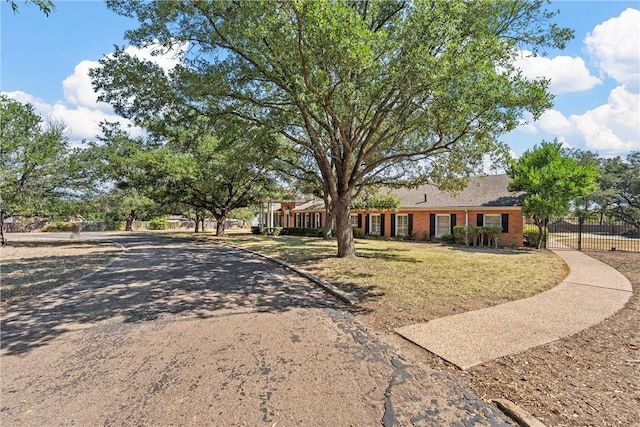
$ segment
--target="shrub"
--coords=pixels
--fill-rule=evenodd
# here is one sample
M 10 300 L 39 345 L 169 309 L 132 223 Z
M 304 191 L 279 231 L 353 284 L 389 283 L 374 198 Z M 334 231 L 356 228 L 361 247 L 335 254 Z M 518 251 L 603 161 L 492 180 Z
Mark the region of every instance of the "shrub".
M 264 227 L 262 233 L 264 235 L 268 235 L 277 236 L 281 234 L 282 234 L 283 227 L 272 227 L 270 228 Z
M 251 229 L 251 233 L 257 235 L 261 234 L 260 231 L 260 227 L 256 226 L 252 226 Z
M 499 238 L 502 232 L 502 227 L 498 226 L 492 227 L 481 227 L 481 232 L 485 235 L 488 245 L 491 246 L 492 244 L 497 247 Z
M 525 246 L 533 247 L 538 248 L 539 231 L 538 227 L 534 224 L 526 224 L 523 231 L 523 238 L 524 242 L 523 242 Z M 548 236 L 548 230 L 545 226 L 543 229 L 543 244 L 547 240 Z
M 502 231 L 502 227 L 471 226 L 454 226 L 454 234 L 456 242 L 461 244 L 479 246 L 484 246 L 486 242 L 489 246 L 493 245 L 497 246 L 498 241 Z
M 168 221 L 166 217 L 157 217 L 150 220 L 149 227 L 152 230 L 166 230 L 168 226 Z
M 322 228 L 311 228 L 291 227 L 286 228 L 282 228 L 280 232 L 280 235 L 303 236 L 308 237 L 322 237 Z
M 122 221 L 119 218 L 111 216 L 106 216 L 105 219 L 105 230 L 108 231 L 113 231 L 120 230 L 122 225 Z
M 476 227 L 470 226 L 454 226 L 453 230 L 453 234 L 457 243 L 461 244 L 465 244 L 465 246 L 468 246 L 474 242 L 475 238 L 476 231 Z
M 447 244 L 451 244 L 455 243 L 456 239 L 452 234 L 443 234 L 440 239 L 441 239 L 442 242 Z
M 64 222 L 58 221 L 47 225 L 40 230 L 43 232 L 70 232 L 72 229 L 72 224 L 68 222 Z
M 365 236 L 364 232 L 360 229 L 356 228 L 353 229 L 353 234 L 354 238 L 364 238 Z

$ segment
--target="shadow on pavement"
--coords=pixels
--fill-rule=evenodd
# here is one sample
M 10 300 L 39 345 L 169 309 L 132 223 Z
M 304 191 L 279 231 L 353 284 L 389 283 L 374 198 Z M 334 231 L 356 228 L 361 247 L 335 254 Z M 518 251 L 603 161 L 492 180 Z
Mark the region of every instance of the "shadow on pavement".
M 20 354 L 45 344 L 68 331 L 88 326 L 95 322 L 116 318 L 124 322 L 141 322 L 152 321 L 166 315 L 183 315 L 204 318 L 220 315 L 220 310 L 285 311 L 294 307 L 333 307 L 342 306 L 334 298 L 296 275 L 265 260 L 254 258 L 238 250 L 207 244 L 198 245 L 190 241 L 157 237 L 143 236 L 122 241 L 128 248 L 126 255 L 103 269 L 74 283 L 66 285 L 17 307 L 10 309 L 2 322 L 2 354 Z

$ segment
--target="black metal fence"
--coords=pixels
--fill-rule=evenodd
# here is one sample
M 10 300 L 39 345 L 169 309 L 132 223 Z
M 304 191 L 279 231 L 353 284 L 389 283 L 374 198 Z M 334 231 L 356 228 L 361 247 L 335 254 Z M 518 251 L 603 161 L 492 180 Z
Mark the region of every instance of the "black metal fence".
M 548 232 L 544 235 L 547 248 L 570 248 L 578 250 L 616 250 L 640 252 L 640 228 L 631 224 L 609 220 L 605 222 L 591 221 L 579 217 L 549 218 L 547 225 Z M 531 230 L 531 225 L 527 228 Z

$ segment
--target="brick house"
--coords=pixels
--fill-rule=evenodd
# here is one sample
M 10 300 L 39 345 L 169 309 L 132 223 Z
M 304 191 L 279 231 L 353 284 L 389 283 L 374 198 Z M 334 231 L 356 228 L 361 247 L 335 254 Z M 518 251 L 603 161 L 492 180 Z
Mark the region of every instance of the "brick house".
M 401 201 L 399 208 L 391 211 L 351 211 L 351 225 L 363 235 L 405 238 L 411 238 L 417 240 L 429 240 L 453 233 L 453 227 L 457 225 L 484 226 L 500 226 L 503 230 L 499 240 L 499 246 L 522 245 L 524 221 L 521 208 L 524 194 L 509 192 L 507 187 L 510 179 L 506 174 L 481 177 L 472 177 L 467 187 L 457 194 L 442 191 L 432 184 L 425 184 L 416 188 L 391 190 Z M 309 201 L 283 201 L 274 212 L 274 225 L 284 227 L 319 228 L 326 223 L 326 214 L 323 201 L 317 199 Z

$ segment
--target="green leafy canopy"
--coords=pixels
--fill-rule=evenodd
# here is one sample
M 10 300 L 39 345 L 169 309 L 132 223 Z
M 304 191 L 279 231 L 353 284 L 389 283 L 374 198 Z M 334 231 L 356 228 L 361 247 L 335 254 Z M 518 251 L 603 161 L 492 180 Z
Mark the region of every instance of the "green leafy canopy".
M 282 135 L 293 150 L 312 160 L 336 216 L 339 257 L 355 254 L 348 212 L 352 197 L 363 187 L 396 183 L 400 180 L 449 182 L 480 170 L 485 154 L 506 153 L 506 146 L 497 142 L 500 135 L 513 129 L 526 110 L 536 117 L 552 105 L 546 79 L 528 80 L 513 67 L 513 56 L 520 48 L 542 53 L 547 46 L 562 47 L 573 33 L 552 24 L 553 13 L 545 10 L 546 1 L 497 0 L 334 1 L 171 1 L 133 2 L 126 0 L 111 0 L 106 4 L 119 14 L 137 18 L 140 26 L 126 34 L 133 45 L 189 46 L 180 66 L 166 73 L 119 50 L 92 73 L 95 88 L 104 91 L 101 100 L 112 103 L 117 112 L 156 132 L 162 132 L 167 122 L 215 121 L 220 115 L 231 115 Z
M 527 193 L 523 205 L 523 212 L 528 217 L 541 220 L 546 218 L 565 215 L 570 210 L 570 202 L 585 196 L 595 190 L 598 170 L 594 162 L 590 162 L 582 164 L 564 152 L 560 142 L 543 142 L 539 145 L 526 152 L 509 167 L 508 174 L 512 179 L 509 184 L 509 190 L 514 191 L 523 191 Z

